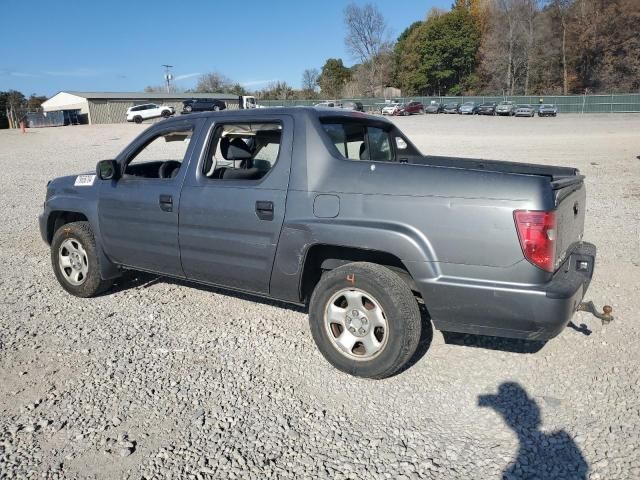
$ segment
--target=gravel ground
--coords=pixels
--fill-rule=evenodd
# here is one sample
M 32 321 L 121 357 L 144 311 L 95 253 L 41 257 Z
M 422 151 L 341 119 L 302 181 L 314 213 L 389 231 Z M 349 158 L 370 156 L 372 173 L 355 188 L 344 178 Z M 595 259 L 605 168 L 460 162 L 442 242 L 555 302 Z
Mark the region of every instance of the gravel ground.
M 58 285 L 50 268 L 49 252 L 38 233 L 36 217 L 41 208 L 47 179 L 93 169 L 97 160 L 112 157 L 146 126 L 130 125 L 83 126 L 30 130 L 25 136 L 16 131 L 0 131 L 1 200 L 0 223 L 0 478 L 245 478 L 416 479 L 567 478 L 622 479 L 640 478 L 640 362 L 637 306 L 640 275 L 640 116 L 619 114 L 528 119 L 428 115 L 395 120 L 424 152 L 577 166 L 586 174 L 589 194 L 585 238 L 599 246 L 599 260 L 588 298 L 599 304 L 612 303 L 616 320 L 605 328 L 592 316 L 578 312 L 571 327 L 546 345 L 437 332 L 425 340 L 415 364 L 404 373 L 383 381 L 360 380 L 337 372 L 324 361 L 311 339 L 304 310 L 147 275 L 127 275 L 111 292 L 97 299 L 84 300 L 68 296 Z

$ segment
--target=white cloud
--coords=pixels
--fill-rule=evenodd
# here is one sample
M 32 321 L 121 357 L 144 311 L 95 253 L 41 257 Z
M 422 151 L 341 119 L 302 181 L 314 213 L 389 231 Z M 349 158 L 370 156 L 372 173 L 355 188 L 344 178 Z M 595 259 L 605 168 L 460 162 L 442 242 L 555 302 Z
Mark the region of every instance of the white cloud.
M 15 77 L 37 77 L 38 75 L 26 72 L 4 70 L 3 70 L 1 72 L 2 76 L 3 75 Z
M 186 74 L 178 75 L 174 77 L 174 81 L 186 80 L 187 79 L 199 76 L 202 74 L 200 73 L 188 73 L 190 74 Z
M 104 73 L 104 70 L 92 68 L 81 67 L 77 67 L 69 70 L 55 71 L 43 71 L 44 74 L 52 76 L 60 76 L 79 77 L 83 77 L 96 76 Z
M 255 80 L 243 82 L 241 82 L 241 85 L 245 87 L 261 85 L 279 81 L 276 79 L 271 79 L 269 80 Z

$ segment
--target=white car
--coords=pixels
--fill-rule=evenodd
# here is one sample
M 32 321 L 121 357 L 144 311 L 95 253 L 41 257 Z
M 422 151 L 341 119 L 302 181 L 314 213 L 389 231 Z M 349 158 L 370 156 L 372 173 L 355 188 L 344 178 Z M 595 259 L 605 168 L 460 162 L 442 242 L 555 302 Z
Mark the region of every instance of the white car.
M 160 117 L 167 118 L 175 113 L 175 109 L 170 106 L 151 104 L 144 104 L 131 107 L 127 110 L 127 121 L 130 122 L 140 123 L 146 119 L 156 118 Z
M 342 104 L 338 102 L 332 101 L 323 101 L 325 102 L 321 102 L 314 105 L 313 106 L 317 108 L 341 108 Z
M 401 104 L 397 103 L 393 103 L 387 105 L 382 108 L 381 113 L 384 115 L 393 115 L 397 113 L 400 109 L 401 108 Z

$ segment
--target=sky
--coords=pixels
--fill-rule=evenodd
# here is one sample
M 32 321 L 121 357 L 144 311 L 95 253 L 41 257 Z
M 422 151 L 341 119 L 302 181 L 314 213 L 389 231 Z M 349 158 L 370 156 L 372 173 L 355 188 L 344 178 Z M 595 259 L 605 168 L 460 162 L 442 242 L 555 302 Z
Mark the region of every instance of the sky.
M 59 91 L 106 91 L 111 92 L 140 91 L 150 85 L 155 86 L 163 84 L 164 64 L 171 64 L 176 86 L 183 89 L 194 88 L 200 74 L 217 71 L 251 90 L 264 88 L 271 82 L 279 80 L 299 89 L 303 71 L 307 68 L 321 68 L 327 58 L 342 58 L 347 66 L 355 63 L 344 47 L 343 9 L 351 0 L 281 0 L 209 1 L 121 0 L 103 1 L 0 0 L 3 23 L 3 40 L 0 44 L 0 90 L 16 89 L 26 94 L 52 95 Z M 423 20 L 432 7 L 449 8 L 454 0 L 373 0 L 387 21 L 392 40 L 414 21 Z

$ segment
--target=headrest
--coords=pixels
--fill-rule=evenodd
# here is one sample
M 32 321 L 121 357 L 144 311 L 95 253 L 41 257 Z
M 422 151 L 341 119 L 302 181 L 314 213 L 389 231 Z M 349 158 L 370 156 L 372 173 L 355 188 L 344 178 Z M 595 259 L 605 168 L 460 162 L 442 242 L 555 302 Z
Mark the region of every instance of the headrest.
M 247 160 L 252 158 L 252 154 L 249 148 L 243 140 L 239 138 L 235 138 L 231 140 L 227 137 L 223 137 L 220 143 L 221 155 L 227 160 Z
M 368 151 L 366 148 L 365 142 L 362 142 L 359 149 L 359 158 L 362 160 L 369 160 L 368 155 Z

